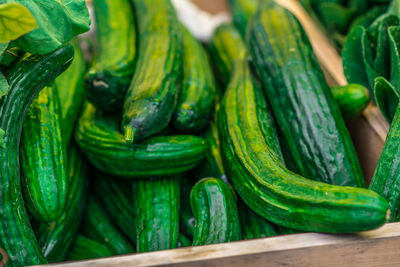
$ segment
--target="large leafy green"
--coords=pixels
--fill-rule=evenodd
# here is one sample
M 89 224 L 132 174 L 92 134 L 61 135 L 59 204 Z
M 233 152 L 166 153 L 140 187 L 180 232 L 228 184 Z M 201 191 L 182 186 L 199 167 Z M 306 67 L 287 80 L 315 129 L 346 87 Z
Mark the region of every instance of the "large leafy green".
M 7 81 L 3 74 L 0 71 L 0 99 L 8 92 L 9 86 Z

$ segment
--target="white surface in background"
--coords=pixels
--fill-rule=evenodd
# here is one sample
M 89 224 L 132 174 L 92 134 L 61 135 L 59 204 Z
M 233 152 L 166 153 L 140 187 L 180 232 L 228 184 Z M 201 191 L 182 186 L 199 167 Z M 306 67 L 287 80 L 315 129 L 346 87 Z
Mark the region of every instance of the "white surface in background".
M 194 4 L 193 4 L 191 0 L 172 0 L 173 5 L 174 5 L 177 12 L 179 18 L 182 22 L 196 37 L 202 41 L 206 42 L 210 39 L 215 28 L 222 24 L 222 23 L 231 21 L 231 15 L 227 12 L 219 13 L 215 15 L 209 13 L 201 9 Z

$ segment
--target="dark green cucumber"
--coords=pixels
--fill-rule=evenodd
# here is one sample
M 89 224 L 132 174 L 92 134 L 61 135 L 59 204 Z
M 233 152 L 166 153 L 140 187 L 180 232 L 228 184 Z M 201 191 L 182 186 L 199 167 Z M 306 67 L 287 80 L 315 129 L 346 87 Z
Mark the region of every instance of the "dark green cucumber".
M 192 189 L 190 197 L 190 201 L 195 220 L 195 228 L 193 240 L 193 246 L 201 245 L 222 243 L 241 240 L 241 231 L 238 212 L 234 196 L 231 189 L 226 183 L 219 179 L 211 178 L 207 178 L 198 182 Z
M 184 174 L 181 180 L 180 187 L 180 215 L 180 231 L 188 237 L 192 239 L 193 237 L 195 220 L 193 214 L 190 204 L 190 193 L 196 181 L 188 174 Z
M 189 238 L 188 238 L 184 235 L 183 234 L 179 234 L 178 244 L 178 248 L 184 247 L 188 247 L 191 246 L 191 242 L 192 243 Z
M 172 177 L 170 178 L 149 178 L 136 181 L 133 185 L 133 202 L 135 214 L 136 230 L 136 247 L 138 252 L 142 252 L 155 251 L 176 248 L 178 246 L 179 228 L 179 211 L 180 189 L 180 177 Z
M 71 42 L 74 48 L 74 59 L 68 69 L 55 80 L 55 87 L 60 100 L 62 121 L 61 122 L 62 136 L 66 147 L 68 147 L 80 112 L 85 98 L 85 93 L 83 83 L 83 79 L 86 69 L 85 60 L 77 39 L 76 39 Z
M 6 95 L 0 98 L 0 182 L 1 186 L 0 191 L 0 234 L 1 246 L 6 252 L 10 260 L 9 265 L 13 266 L 32 265 L 44 263 L 46 262 L 41 252 L 29 222 L 22 196 L 20 180 L 19 147 L 23 122 L 28 108 L 33 100 L 44 86 L 50 83 L 61 73 L 66 69 L 72 60 L 73 56 L 73 49 L 69 46 L 65 46 L 45 56 L 26 54 L 10 67 L 5 74 L 10 87 Z
M 113 177 L 108 177 L 103 174 L 99 173 L 95 176 L 99 176 L 94 184 L 94 190 L 97 198 L 101 203 L 105 210 L 118 228 L 134 243 L 136 242 L 136 236 L 134 216 L 134 209 L 132 203 L 130 186 L 124 183 L 117 180 Z
M 87 97 L 98 109 L 106 111 L 114 111 L 119 110 L 122 105 L 125 94 L 130 84 L 135 67 L 136 43 L 136 33 L 134 16 L 129 0 L 94 0 L 93 4 L 95 19 L 97 38 L 97 55 L 94 66 L 88 72 L 85 78 Z
M 304 178 L 287 170 L 273 143 L 279 142 L 273 130 L 272 120 L 262 90 L 253 84 L 247 62 L 239 61 L 235 65 L 230 85 L 225 93 L 225 97 L 221 105 L 218 119 L 219 129 L 224 166 L 228 176 L 232 182 L 234 187 L 244 201 L 254 212 L 275 224 L 304 231 L 311 231 L 336 233 L 355 232 L 377 228 L 385 223 L 388 210 L 388 204 L 385 199 L 374 192 L 363 188 L 344 187 L 326 184 Z
M 120 176 L 129 178 L 140 177 L 174 175 L 192 169 L 204 157 L 207 146 L 203 139 L 195 136 L 184 135 L 178 136 L 154 137 L 147 140 L 141 143 L 133 144 L 126 144 L 122 135 L 118 130 L 117 125 L 117 120 L 113 117 L 107 117 L 97 112 L 91 104 L 88 104 L 78 124 L 75 136 L 78 143 L 81 149 L 86 155 L 91 163 L 100 170 L 114 176 Z
M 183 37 L 183 62 L 184 72 L 181 90 L 176 109 L 172 119 L 172 123 L 175 128 L 184 132 L 198 132 L 204 128 L 209 122 L 215 108 L 214 108 L 217 91 L 217 89 L 211 66 L 209 60 L 208 55 L 200 42 L 196 40 L 194 36 L 182 25 Z
M 331 89 L 334 98 L 337 103 L 338 104 L 343 116 L 347 120 L 349 120 L 356 117 L 361 115 L 364 110 L 368 105 L 370 101 L 370 98 L 368 89 L 361 85 L 357 84 L 348 84 L 350 85 L 333 87 Z
M 56 91 L 54 87 L 50 86 L 43 89 L 32 103 L 29 108 L 24 122 L 21 140 L 20 156 L 21 160 L 22 180 L 24 199 L 28 210 L 35 219 L 42 222 L 48 222 L 56 220 L 62 213 L 67 202 L 68 192 L 68 179 L 66 171 L 66 150 L 63 142 L 61 126 L 61 116 L 59 99 Z
M 179 86 L 182 73 L 182 55 L 181 28 L 170 0 L 133 0 L 135 10 L 138 23 L 139 39 L 139 50 L 135 73 L 131 84 L 126 95 L 123 110 L 122 128 L 127 142 L 140 141 L 154 134 L 158 133 L 168 125 L 175 109 L 179 93 Z
M 311 179 L 332 184 L 346 186 L 366 186 L 363 177 L 354 146 L 338 106 L 335 101 L 319 66 L 307 36 L 300 24 L 293 14 L 273 1 L 267 1 L 262 3 L 249 24 L 248 41 L 250 51 L 254 64 L 279 126 L 301 175 Z
M 39 244 L 45 257 L 50 263 L 63 261 L 66 257 L 81 223 L 84 214 L 89 185 L 89 178 L 87 174 L 87 166 L 86 162 L 74 144 L 69 147 L 68 154 L 68 175 L 69 183 L 68 202 L 60 218 L 53 222 L 40 224 L 38 228 L 35 232 L 38 238 Z
M 233 20 L 235 26 L 239 31 L 243 38 L 244 37 L 246 36 L 246 31 L 248 22 L 251 17 L 256 11 L 258 7 L 260 1 L 258 0 L 228 0 L 229 5 L 232 12 Z
M 93 240 L 106 245 L 113 254 L 114 255 L 120 255 L 132 253 L 134 252 L 134 248 L 119 230 L 115 228 L 111 220 L 96 199 L 93 196 L 89 198 L 84 221 L 81 228 L 83 234 Z
M 278 235 L 273 227 L 273 225 L 267 221 L 267 220 L 255 213 L 243 203 L 241 202 L 238 206 L 240 222 L 242 229 L 243 238 L 248 240 L 252 239 L 270 237 Z
M 113 255 L 111 250 L 107 246 L 82 235 L 78 235 L 74 241 L 70 252 L 67 259 L 73 261 L 77 260 L 94 259 L 99 258 L 108 257 Z

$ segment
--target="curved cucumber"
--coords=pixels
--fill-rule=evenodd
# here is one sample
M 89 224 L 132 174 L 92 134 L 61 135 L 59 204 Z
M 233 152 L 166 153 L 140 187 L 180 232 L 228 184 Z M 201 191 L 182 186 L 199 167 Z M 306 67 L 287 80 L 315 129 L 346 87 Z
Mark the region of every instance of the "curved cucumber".
M 193 246 L 201 245 L 222 243 L 227 242 L 236 241 L 241 239 L 241 231 L 237 206 L 231 189 L 226 183 L 219 179 L 211 178 L 207 178 L 198 182 L 192 189 L 190 197 L 190 202 L 196 222 L 193 240 Z
M 237 62 L 237 63 L 219 113 L 218 121 L 223 159 L 225 169 L 239 195 L 252 210 L 269 221 L 279 225 L 304 231 L 328 232 L 333 233 L 357 232 L 376 228 L 385 223 L 388 210 L 388 205 L 386 200 L 371 190 L 359 188 L 335 186 L 306 179 L 286 169 L 281 158 L 271 144 L 279 140 L 264 129 L 273 129 L 272 121 L 263 118 L 273 117 L 268 113 L 266 101 L 261 90 L 252 83 L 251 76 L 247 62 Z
M 7 71 L 5 75 L 10 86 L 9 90 L 6 95 L 0 98 L 0 184 L 2 185 L 0 189 L 0 233 L 1 247 L 5 250 L 10 259 L 9 266 L 15 266 L 32 265 L 44 263 L 46 262 L 41 252 L 29 222 L 21 192 L 19 154 L 19 146 L 23 122 L 28 108 L 33 100 L 41 89 L 47 84 L 51 83 L 56 77 L 66 69 L 71 62 L 73 57 L 73 49 L 69 46 L 64 46 L 49 54 L 44 56 L 26 54 L 20 59 Z
M 74 241 L 72 247 L 72 248 L 68 256 L 68 260 L 76 260 L 93 259 L 112 256 L 113 255 L 111 250 L 106 246 L 100 243 L 90 239 L 82 235 L 78 235 Z
M 133 0 L 135 10 L 138 22 L 139 36 L 139 52 L 134 77 L 125 97 L 123 111 L 122 128 L 127 142 L 140 141 L 154 134 L 158 133 L 168 125 L 175 109 L 179 93 L 178 89 L 182 73 L 182 56 L 181 27 L 176 16 L 174 8 L 169 0 Z
M 80 147 L 93 165 L 100 170 L 111 175 L 129 178 L 172 175 L 178 174 L 191 169 L 204 157 L 207 147 L 205 141 L 201 138 L 194 136 L 185 135 L 177 136 L 153 137 L 141 143 L 133 144 L 126 144 L 116 125 L 117 121 L 114 117 L 107 117 L 96 112 L 93 106 L 88 104 L 78 124 L 75 136 Z
M 106 111 L 118 111 L 122 105 L 125 94 L 130 84 L 135 67 L 136 45 L 136 33 L 134 16 L 129 0 L 95 0 L 93 3 L 95 18 L 97 38 L 97 55 L 95 64 L 88 72 L 85 78 L 87 97 L 98 109 Z
M 144 179 L 134 182 L 133 187 L 133 201 L 135 213 L 136 231 L 136 247 L 138 252 L 142 252 L 155 251 L 175 248 L 178 246 L 179 228 L 179 211 L 180 189 L 180 177 L 173 177 L 171 178 Z
M 46 87 L 40 92 L 38 96 L 32 103 L 29 108 L 24 122 L 21 140 L 21 147 L 20 152 L 24 199 L 28 210 L 35 219 L 42 222 L 49 222 L 57 219 L 63 211 L 67 201 L 68 191 L 68 178 L 66 172 L 66 152 L 62 138 L 60 105 L 57 93 L 54 87 Z

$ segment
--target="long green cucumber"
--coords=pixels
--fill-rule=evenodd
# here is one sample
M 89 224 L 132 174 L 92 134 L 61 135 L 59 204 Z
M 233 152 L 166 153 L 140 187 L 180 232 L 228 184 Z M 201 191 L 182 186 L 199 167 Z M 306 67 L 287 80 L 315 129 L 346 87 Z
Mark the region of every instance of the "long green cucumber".
M 74 48 L 74 59 L 68 69 L 55 80 L 55 87 L 60 101 L 62 121 L 61 122 L 62 136 L 65 146 L 68 147 L 80 112 L 85 98 L 84 81 L 83 81 L 86 68 L 85 60 L 77 39 L 74 39 L 71 43 Z
M 193 246 L 201 245 L 222 243 L 240 240 L 241 238 L 241 230 L 237 206 L 231 189 L 226 183 L 219 179 L 211 178 L 207 178 L 198 182 L 192 189 L 190 197 L 190 202 L 196 222 L 195 223 L 195 229 L 193 239 Z
M 120 255 L 132 253 L 134 252 L 134 248 L 121 232 L 117 229 L 116 229 L 111 220 L 106 213 L 102 207 L 98 202 L 99 201 L 92 196 L 88 199 L 88 203 L 84 221 L 81 228 L 83 234 L 93 240 L 105 245 L 112 251 L 113 255 Z
M 25 203 L 30 214 L 37 220 L 43 222 L 48 222 L 56 220 L 62 213 L 67 202 L 68 190 L 68 177 L 66 171 L 66 162 L 67 156 L 62 137 L 60 104 L 56 89 L 51 86 L 43 89 L 29 107 L 23 126 L 20 151 L 23 191 Z
M 10 260 L 9 265 L 14 266 L 41 264 L 46 262 L 42 254 L 29 222 L 21 192 L 19 154 L 19 146 L 23 122 L 28 108 L 33 100 L 44 86 L 50 83 L 61 73 L 66 69 L 72 60 L 73 56 L 73 49 L 69 46 L 65 46 L 45 56 L 26 54 L 10 67 L 5 74 L 10 87 L 6 95 L 0 97 L 0 185 L 0 236 L 1 246 L 6 252 Z
M 131 195 L 131 191 L 129 185 L 117 180 L 113 177 L 109 177 L 103 174 L 98 173 L 96 181 L 93 186 L 94 186 L 94 191 L 98 200 L 102 205 L 109 216 L 113 221 L 118 228 L 134 243 L 136 242 L 136 234 L 134 216 L 134 209 L 132 204 Z
M 363 187 L 365 184 L 355 149 L 343 118 L 322 73 L 306 34 L 298 21 L 293 14 L 273 1 L 264 1 L 249 23 L 248 45 L 254 64 L 279 126 L 301 175 L 319 181 L 337 185 Z
M 108 117 L 97 112 L 91 104 L 88 104 L 78 124 L 75 136 L 80 147 L 93 165 L 100 170 L 111 175 L 130 178 L 141 177 L 173 175 L 192 169 L 204 157 L 207 146 L 203 139 L 195 136 L 186 135 L 176 136 L 153 137 L 143 142 L 135 144 L 126 144 L 122 135 L 118 130 L 117 125 L 117 120 L 113 117 Z
M 260 0 L 228 0 L 229 5 L 232 12 L 234 26 L 238 29 L 240 33 L 243 38 L 246 36 L 246 33 L 248 22 L 253 14 L 255 13 L 258 7 Z
M 68 154 L 68 175 L 69 183 L 68 202 L 60 218 L 53 222 L 49 223 L 41 223 L 35 233 L 38 238 L 38 241 L 43 253 L 47 260 L 50 263 L 63 261 L 71 247 L 72 243 L 77 233 L 83 217 L 86 205 L 87 194 L 89 187 L 89 179 L 87 171 L 87 164 L 74 143 L 69 147 Z
M 219 129 L 224 166 L 228 176 L 231 180 L 234 187 L 246 204 L 256 213 L 275 224 L 304 231 L 311 231 L 336 233 L 357 232 L 376 228 L 385 223 L 388 210 L 388 204 L 385 199 L 374 192 L 363 188 L 344 187 L 326 184 L 304 178 L 286 169 L 281 158 L 271 144 L 279 140 L 265 129 L 272 129 L 272 120 L 264 119 L 272 116 L 266 107 L 267 103 L 262 91 L 252 83 L 250 71 L 247 62 L 240 61 L 236 63 L 231 82 L 225 94 L 218 117 Z
M 94 259 L 99 258 L 108 257 L 113 255 L 111 250 L 105 245 L 91 239 L 82 235 L 78 235 L 74 241 L 70 252 L 68 256 L 68 260 L 73 260 L 73 261 L 77 260 Z
M 335 100 L 339 107 L 345 120 L 349 120 L 356 117 L 361 115 L 364 110 L 368 105 L 370 101 L 370 98 L 368 89 L 361 85 L 357 84 L 349 84 L 345 86 L 332 87 L 331 91 Z
M 176 16 L 174 8 L 169 0 L 133 0 L 136 16 L 138 21 L 139 41 L 139 50 L 135 73 L 131 84 L 126 94 L 124 104 L 123 111 L 122 128 L 127 142 L 140 141 L 154 134 L 158 133 L 168 125 L 170 121 L 176 106 L 179 93 L 179 86 L 182 73 L 182 54 L 181 27 Z
M 181 90 L 176 109 L 172 119 L 172 123 L 175 128 L 184 132 L 198 132 L 204 128 L 209 122 L 214 110 L 214 106 L 217 92 L 217 89 L 211 66 L 209 60 L 208 55 L 200 42 L 196 40 L 194 36 L 182 25 L 183 37 L 183 65 L 184 69 L 183 74 L 183 78 Z
M 97 49 L 96 58 L 94 66 L 90 68 L 85 78 L 85 86 L 88 99 L 100 110 L 109 111 L 114 111 L 119 110 L 122 105 L 126 91 L 130 83 L 135 69 L 136 43 L 136 33 L 134 16 L 132 8 L 129 0 L 95 0 L 93 3 L 95 18 L 97 38 Z
M 133 185 L 133 203 L 135 212 L 136 232 L 136 247 L 138 252 L 142 252 L 155 251 L 175 248 L 178 246 L 179 228 L 179 211 L 180 189 L 180 177 L 172 177 L 170 178 L 158 178 L 154 179 L 150 178 L 136 181 Z

